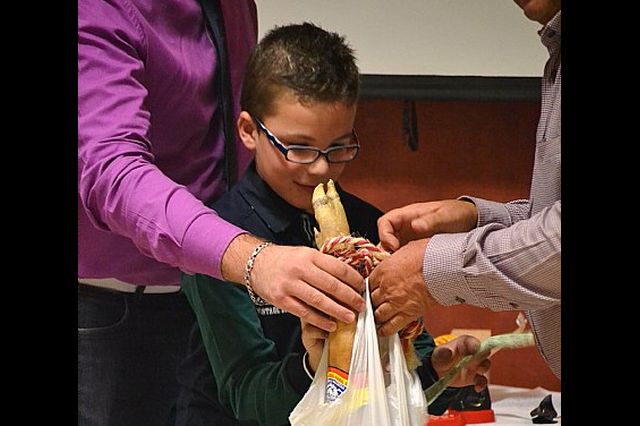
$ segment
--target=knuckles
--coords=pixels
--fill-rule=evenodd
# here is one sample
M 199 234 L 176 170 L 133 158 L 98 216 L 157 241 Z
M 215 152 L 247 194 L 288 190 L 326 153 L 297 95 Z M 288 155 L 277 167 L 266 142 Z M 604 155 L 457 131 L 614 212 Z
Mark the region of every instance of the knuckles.
M 313 306 L 319 306 L 323 300 L 323 298 L 324 298 L 322 294 L 318 292 L 315 292 L 311 294 L 309 298 L 309 303 Z

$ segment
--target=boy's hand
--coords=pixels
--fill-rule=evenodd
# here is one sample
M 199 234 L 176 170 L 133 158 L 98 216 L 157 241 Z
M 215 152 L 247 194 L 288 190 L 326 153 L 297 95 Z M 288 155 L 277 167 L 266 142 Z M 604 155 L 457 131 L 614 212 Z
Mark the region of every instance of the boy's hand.
M 430 237 L 438 233 L 466 232 L 476 227 L 477 221 L 477 209 L 473 203 L 460 200 L 437 201 L 411 204 L 397 209 L 393 209 L 378 219 L 378 227 L 381 244 L 387 251 L 395 251 L 410 241 Z
M 325 340 L 328 338 L 328 332 L 317 327 L 301 319 L 301 336 L 303 344 L 308 353 L 308 364 L 314 374 L 316 371 L 321 358 Z
M 464 335 L 441 345 L 437 346 L 434 350 L 431 357 L 431 364 L 440 377 L 446 374 L 459 360 L 468 355 L 472 355 L 476 353 L 480 346 L 480 341 L 476 338 L 468 335 Z M 453 387 L 461 387 L 473 385 L 476 392 L 482 391 L 487 385 L 486 373 L 490 370 L 491 362 L 488 358 L 489 351 L 477 359 L 471 361 L 449 385 Z

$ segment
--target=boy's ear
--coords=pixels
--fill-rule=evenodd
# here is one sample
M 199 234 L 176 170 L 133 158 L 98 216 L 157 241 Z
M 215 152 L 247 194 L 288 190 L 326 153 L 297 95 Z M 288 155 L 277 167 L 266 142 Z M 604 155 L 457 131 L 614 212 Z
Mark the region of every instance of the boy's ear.
M 245 111 L 242 111 L 239 116 L 237 123 L 238 132 L 241 139 L 246 148 L 253 152 L 256 148 L 258 133 L 258 129 L 254 121 L 249 113 Z

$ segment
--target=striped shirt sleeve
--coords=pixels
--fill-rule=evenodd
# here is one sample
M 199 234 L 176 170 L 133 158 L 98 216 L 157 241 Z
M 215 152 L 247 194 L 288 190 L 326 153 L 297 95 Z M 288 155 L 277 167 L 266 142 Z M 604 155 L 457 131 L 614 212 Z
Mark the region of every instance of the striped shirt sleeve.
M 561 254 L 560 243 L 561 229 L 560 225 L 561 203 L 558 201 L 528 219 L 515 222 L 511 225 L 503 220 L 481 226 L 468 233 L 440 234 L 433 237 L 430 241 L 424 257 L 423 274 L 431 295 L 442 305 L 450 305 L 464 303 L 487 308 L 495 311 L 521 309 L 541 309 L 560 304 L 560 266 Z M 504 207 L 501 214 L 505 220 L 510 216 Z

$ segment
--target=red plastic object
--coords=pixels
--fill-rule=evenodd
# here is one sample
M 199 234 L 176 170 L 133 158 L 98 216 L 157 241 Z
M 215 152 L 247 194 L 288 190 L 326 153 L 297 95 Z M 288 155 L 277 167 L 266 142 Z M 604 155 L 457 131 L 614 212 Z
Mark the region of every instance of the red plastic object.
M 462 426 L 470 424 L 485 423 L 490 423 L 495 422 L 495 416 L 492 409 L 473 411 L 458 411 L 450 409 L 441 416 L 430 416 L 425 426 Z
M 445 412 L 443 415 L 437 416 L 430 415 L 425 426 L 464 426 L 465 424 L 463 418 L 458 414 L 450 414 L 449 412 Z
M 463 411 L 449 410 L 455 414 L 460 414 L 465 422 L 465 424 L 488 423 L 495 422 L 495 417 L 494 413 L 492 409 L 482 410 L 475 411 L 473 410 Z

